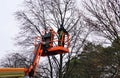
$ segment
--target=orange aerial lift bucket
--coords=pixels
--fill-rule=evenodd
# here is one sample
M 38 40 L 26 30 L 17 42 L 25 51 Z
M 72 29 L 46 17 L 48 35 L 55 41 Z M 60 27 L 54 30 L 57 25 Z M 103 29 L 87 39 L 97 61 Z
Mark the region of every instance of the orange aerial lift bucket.
M 41 56 L 49 56 L 54 55 L 68 53 L 69 51 L 69 47 L 70 43 L 69 34 L 67 33 L 63 33 L 61 34 L 55 33 L 52 29 L 49 34 L 48 32 L 47 35 L 43 34 L 44 35 L 40 37 L 36 37 L 35 39 L 34 46 L 35 46 L 34 55 L 35 55 L 31 65 L 30 64 L 29 68 L 0 68 L 0 78 L 23 78 L 24 76 L 35 77 L 33 76 L 37 73 L 36 72 L 37 65 L 39 61 Z M 59 34 L 60 36 L 60 37 L 59 39 Z
M 69 51 L 69 49 L 67 48 L 65 48 L 61 46 L 57 46 L 55 47 L 49 48 L 47 52 L 45 52 L 41 49 L 38 50 L 39 53 L 42 53 L 41 56 L 48 56 L 60 54 L 68 53 Z
M 62 35 L 61 39 L 56 38 L 58 37 L 58 34 L 54 32 L 51 33 L 51 35 L 53 36 L 49 37 L 48 44 L 49 47 L 48 47 L 44 49 L 44 45 L 45 43 L 42 39 L 42 37 L 36 37 L 34 45 L 35 45 L 35 52 L 38 51 L 41 55 L 42 56 L 48 56 L 60 54 L 67 53 L 69 52 L 69 47 L 70 43 L 69 34 L 64 34 L 66 33 L 62 34 Z M 46 53 L 45 51 L 46 49 Z

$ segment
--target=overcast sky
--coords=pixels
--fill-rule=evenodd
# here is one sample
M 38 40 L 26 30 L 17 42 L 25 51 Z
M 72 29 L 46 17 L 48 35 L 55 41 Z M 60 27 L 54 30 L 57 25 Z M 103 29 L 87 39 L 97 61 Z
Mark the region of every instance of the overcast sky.
M 20 8 L 21 8 L 24 0 L 0 0 L 0 59 L 6 55 L 6 54 L 10 54 L 10 52 L 12 52 L 15 48 L 14 42 L 15 43 L 14 39 L 18 32 L 18 27 L 17 27 L 18 25 L 16 20 L 15 19 L 14 13 Z
M 23 0 L 0 0 L 0 59 L 6 55 L 7 53 L 8 55 L 8 51 L 10 53 L 13 49 L 14 51 L 15 46 L 14 45 L 15 42 L 14 39 L 18 32 L 18 28 L 17 25 L 18 25 L 16 20 L 15 19 L 14 13 L 16 12 L 19 7 L 21 7 L 21 5 L 23 2 Z

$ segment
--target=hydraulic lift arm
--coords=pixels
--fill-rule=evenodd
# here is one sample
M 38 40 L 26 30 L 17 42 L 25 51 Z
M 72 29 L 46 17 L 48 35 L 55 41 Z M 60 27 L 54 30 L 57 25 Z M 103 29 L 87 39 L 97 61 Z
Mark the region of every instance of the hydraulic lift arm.
M 27 68 L 26 74 L 27 76 L 32 77 L 35 75 L 37 66 L 39 62 L 42 52 L 42 51 L 39 50 L 41 46 L 40 42 L 39 44 L 35 46 L 34 55 L 33 61 L 32 62 L 28 69 Z
M 0 78 L 23 78 L 25 76 L 34 77 L 34 76 L 36 72 L 37 65 L 39 62 L 40 57 L 42 52 L 43 51 L 39 50 L 41 46 L 39 43 L 38 46 L 35 47 L 34 54 L 34 58 L 30 66 L 28 67 L 30 68 L 0 68 Z
M 35 45 L 34 54 L 33 53 L 34 57 L 33 60 L 28 68 L 0 68 L 0 78 L 17 78 L 25 76 L 34 77 L 36 73 L 37 66 L 39 62 L 41 56 L 50 56 L 59 54 L 68 53 L 69 51 L 69 45 L 70 45 L 69 41 L 70 41 L 68 32 L 62 27 L 58 30 L 58 34 L 54 34 L 54 33 L 51 29 L 51 33 L 49 38 L 48 35 L 49 37 L 48 33 L 46 37 L 46 35 L 43 37 L 36 37 L 35 40 L 34 47 Z M 59 36 L 61 38 L 57 39 L 55 39 Z M 46 41 L 42 40 L 44 37 Z M 38 45 L 37 43 L 38 41 Z M 49 41 L 49 45 L 48 43 Z M 54 37 L 55 36 L 57 37 Z M 14 75 L 11 75 L 12 74 Z

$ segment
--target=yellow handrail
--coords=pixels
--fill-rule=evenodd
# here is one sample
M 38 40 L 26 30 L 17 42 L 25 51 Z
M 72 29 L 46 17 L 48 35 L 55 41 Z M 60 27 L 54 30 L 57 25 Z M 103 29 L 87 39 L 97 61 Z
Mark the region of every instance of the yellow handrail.
M 28 70 L 25 68 L 0 68 L 0 78 L 23 78 L 25 76 L 25 72 Z

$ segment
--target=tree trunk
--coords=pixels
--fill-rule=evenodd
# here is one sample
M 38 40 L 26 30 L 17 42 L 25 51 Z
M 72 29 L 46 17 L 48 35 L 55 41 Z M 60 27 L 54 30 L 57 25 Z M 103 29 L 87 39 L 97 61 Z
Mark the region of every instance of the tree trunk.
M 59 78 L 62 78 L 62 64 L 63 60 L 62 62 L 63 58 L 62 54 L 60 54 L 60 59 L 59 70 Z

